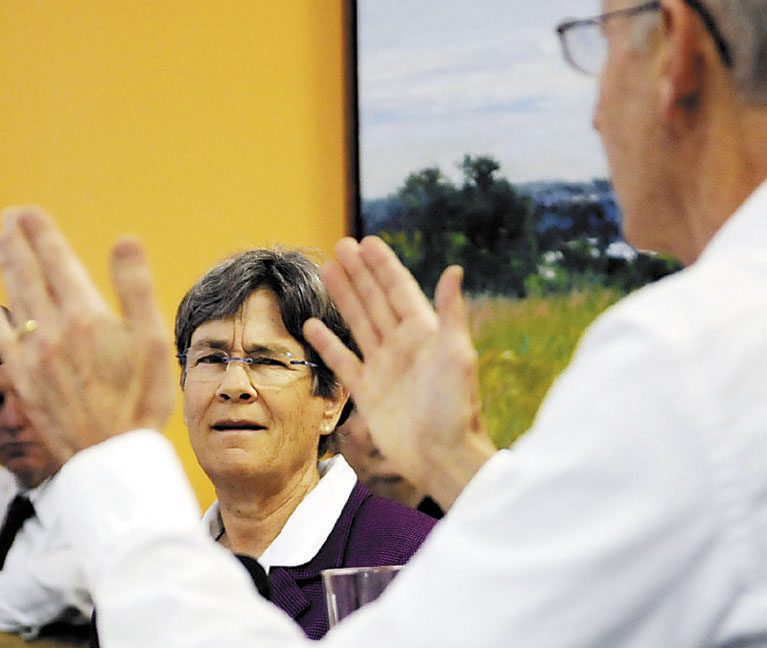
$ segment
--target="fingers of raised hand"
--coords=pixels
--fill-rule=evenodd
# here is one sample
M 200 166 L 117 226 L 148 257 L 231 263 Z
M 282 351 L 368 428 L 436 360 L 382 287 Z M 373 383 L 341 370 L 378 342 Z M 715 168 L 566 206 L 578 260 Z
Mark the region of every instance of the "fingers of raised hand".
M 29 209 L 21 211 L 18 215 L 18 226 L 26 238 L 33 252 L 38 271 L 57 307 L 64 313 L 83 312 L 105 314 L 108 310 L 105 303 L 84 267 L 52 220 L 39 210 Z
M 369 354 L 380 343 L 380 333 L 370 319 L 349 278 L 339 263 L 332 261 L 323 265 L 320 270 L 320 275 L 327 290 L 350 329 L 359 347 L 363 354 Z
M 433 311 L 425 295 L 412 275 L 399 260 L 393 250 L 380 238 L 373 236 L 367 236 L 359 245 L 359 254 L 368 272 L 374 277 L 377 290 L 386 300 L 396 319 L 401 319 L 416 314 Z
M 158 430 L 162 429 L 172 414 L 175 401 L 175 392 L 173 377 L 173 367 L 170 360 L 169 345 L 162 340 L 156 338 L 144 346 L 147 352 L 144 356 L 144 361 L 140 376 L 139 391 L 131 427 L 136 428 L 140 427 Z
M 10 365 L 12 368 L 18 361 L 19 346 L 17 343 L 17 336 L 11 324 L 3 312 L 0 316 L 0 360 L 4 364 Z
M 368 352 L 377 345 L 383 336 L 398 324 L 396 315 L 380 287 L 360 256 L 358 243 L 349 237 L 337 243 L 335 250 L 337 262 L 326 264 L 322 271 L 322 277 L 331 296 L 354 333 L 355 338 L 363 352 Z
M 116 244 L 112 251 L 111 262 L 112 280 L 122 313 L 126 321 L 141 336 L 155 336 L 158 331 L 164 333 L 163 321 L 154 296 L 151 274 L 148 263 L 142 248 L 138 241 L 131 239 L 123 239 Z
M 378 237 L 367 237 L 359 244 L 352 239 L 344 239 L 336 245 L 337 262 L 326 265 L 322 271 L 322 277 L 330 294 L 353 333 L 364 355 L 368 356 L 385 338 L 393 333 L 406 316 L 426 320 L 436 319 L 430 304 L 409 271 L 401 264 L 392 250 Z
M 458 266 L 451 266 L 444 271 L 437 285 L 435 293 L 435 302 L 439 318 L 439 347 L 450 351 L 457 366 L 471 373 L 476 374 L 477 353 L 472 341 L 467 308 L 461 293 L 461 284 L 463 276 L 463 269 Z
M 16 322 L 23 323 L 31 318 L 45 323 L 54 319 L 55 310 L 36 256 L 19 224 L 19 219 L 23 211 L 15 209 L 7 209 L 3 211 L 3 227 L 0 236 L 0 265 L 12 315 Z
M 443 271 L 435 291 L 435 303 L 440 321 L 440 329 L 448 332 L 457 331 L 468 336 L 469 332 L 468 314 L 461 292 L 461 284 L 463 276 L 463 269 L 458 266 L 452 266 Z
M 137 240 L 123 239 L 116 244 L 112 251 L 111 264 L 113 283 L 120 307 L 132 337 L 130 344 L 133 348 L 126 348 L 125 352 L 133 354 L 139 359 L 141 376 L 136 415 L 138 425 L 159 428 L 163 426 L 172 411 L 174 395 L 170 357 L 170 344 L 161 314 L 154 295 L 151 273 L 143 250 Z
M 307 340 L 317 351 L 324 361 L 350 393 L 363 416 L 369 416 L 377 405 L 390 395 L 392 388 L 405 389 L 414 399 L 420 395 L 410 390 L 408 380 L 413 380 L 413 375 L 422 372 L 430 372 L 430 355 L 434 350 L 436 327 L 424 326 L 422 322 L 412 318 L 401 323 L 387 339 L 386 344 L 375 350 L 362 361 L 351 351 L 318 319 L 309 319 L 304 325 L 303 331 Z
M 325 363 L 356 400 L 359 396 L 360 382 L 363 366 L 359 358 L 340 341 L 336 335 L 325 326 L 323 322 L 315 318 L 311 318 L 304 323 L 303 332 L 306 339 L 317 352 Z

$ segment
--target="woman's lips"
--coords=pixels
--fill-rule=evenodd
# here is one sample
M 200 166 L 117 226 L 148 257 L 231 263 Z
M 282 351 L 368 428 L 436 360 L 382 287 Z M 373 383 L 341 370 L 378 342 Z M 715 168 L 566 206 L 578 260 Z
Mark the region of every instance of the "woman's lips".
M 211 426 L 211 429 L 219 432 L 236 431 L 257 431 L 266 429 L 266 427 L 260 424 L 249 421 L 241 421 L 243 420 L 231 421 L 225 421 L 217 422 Z

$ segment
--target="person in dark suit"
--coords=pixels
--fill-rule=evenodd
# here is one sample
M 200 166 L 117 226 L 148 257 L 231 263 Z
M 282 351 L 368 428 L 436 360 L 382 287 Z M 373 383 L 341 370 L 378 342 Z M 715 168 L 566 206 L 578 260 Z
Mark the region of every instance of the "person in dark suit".
M 352 347 L 355 342 L 319 280 L 317 265 L 302 252 L 260 248 L 248 250 L 223 261 L 206 273 L 186 294 L 177 311 L 175 330 L 184 399 L 184 417 L 197 459 L 215 487 L 218 498 L 203 516 L 204 525 L 213 539 L 236 554 L 256 559 L 267 572 L 273 602 L 295 619 L 310 638 L 321 638 L 329 628 L 320 576 L 322 569 L 351 566 L 403 565 L 413 555 L 434 525 L 434 520 L 418 512 L 371 495 L 341 455 L 320 462 L 338 426 L 349 412 L 348 395 L 303 337 L 301 326 L 310 317 L 319 317 Z
M 48 494 L 49 486 L 62 464 L 41 441 L 14 389 L 8 369 L 0 362 L 0 632 L 19 633 L 28 638 L 44 634 L 53 635 L 60 634 L 85 636 L 86 624 L 92 605 L 73 552 L 61 535 L 58 522 L 58 512 Z M 10 313 L 3 307 L 4 315 L 10 320 Z

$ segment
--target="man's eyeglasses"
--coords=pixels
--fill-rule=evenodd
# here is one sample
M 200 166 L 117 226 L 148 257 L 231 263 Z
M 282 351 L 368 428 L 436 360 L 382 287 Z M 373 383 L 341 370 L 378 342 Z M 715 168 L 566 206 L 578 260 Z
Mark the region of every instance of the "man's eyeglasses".
M 660 0 L 652 0 L 636 6 L 609 12 L 589 18 L 565 21 L 556 28 L 561 44 L 564 57 L 574 67 L 580 71 L 593 76 L 599 75 L 607 55 L 607 45 L 601 26 L 609 19 L 620 16 L 629 17 L 646 12 L 659 10 L 661 6 Z M 701 18 L 716 46 L 723 64 L 727 67 L 732 67 L 732 56 L 731 51 L 708 9 L 697 0 L 684 0 Z
M 307 360 L 295 359 L 290 352 L 254 352 L 241 357 L 231 356 L 222 350 L 207 349 L 190 349 L 175 356 L 182 361 L 187 380 L 199 382 L 221 382 L 232 363 L 239 363 L 245 370 L 253 386 L 263 388 L 281 388 L 288 385 L 299 376 L 303 367 L 319 367 L 316 363 Z

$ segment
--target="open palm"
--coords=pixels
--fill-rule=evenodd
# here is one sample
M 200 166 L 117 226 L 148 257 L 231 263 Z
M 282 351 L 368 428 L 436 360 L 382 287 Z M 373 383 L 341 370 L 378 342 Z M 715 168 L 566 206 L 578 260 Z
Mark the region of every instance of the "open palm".
M 341 240 L 336 249 L 337 261 L 324 267 L 322 275 L 330 293 L 353 332 L 364 356 L 362 362 L 315 319 L 304 327 L 307 338 L 352 394 L 356 405 L 368 424 L 377 447 L 396 464 L 405 476 L 445 504 L 451 503 L 466 481 L 494 449 L 482 426 L 479 415 L 476 354 L 471 343 L 464 304 L 460 293 L 461 269 L 448 267 L 437 286 L 435 312 L 413 278 L 388 247 L 379 238 L 369 237 L 358 244 L 351 239 Z

